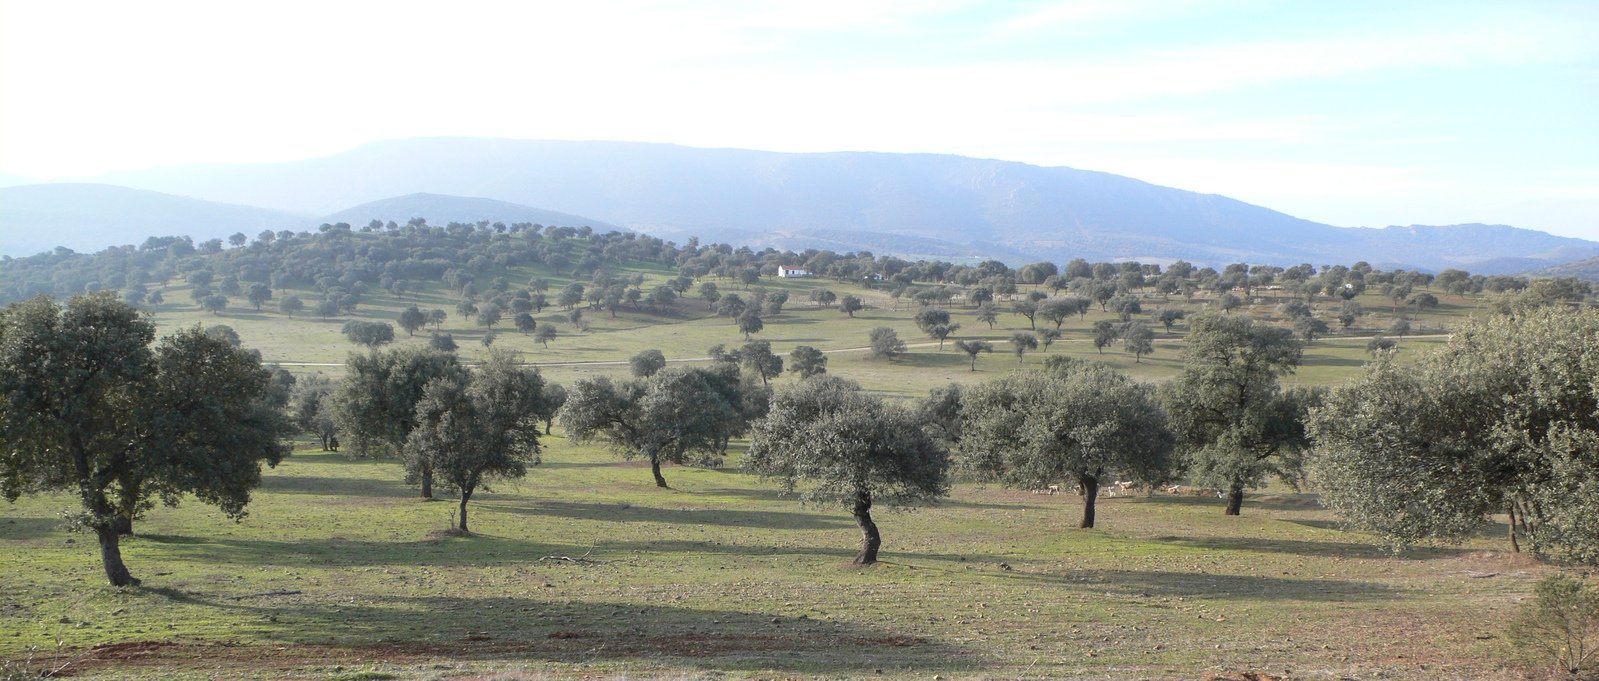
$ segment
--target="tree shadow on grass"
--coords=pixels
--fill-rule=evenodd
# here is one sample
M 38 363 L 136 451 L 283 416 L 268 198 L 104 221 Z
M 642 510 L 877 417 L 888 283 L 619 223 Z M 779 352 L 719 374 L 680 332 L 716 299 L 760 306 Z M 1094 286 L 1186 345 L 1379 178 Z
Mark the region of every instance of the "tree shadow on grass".
M 485 510 L 537 516 L 551 516 L 575 519 L 614 522 L 648 522 L 691 525 L 706 525 L 778 529 L 832 529 L 854 525 L 848 519 L 818 514 L 775 511 L 755 511 L 717 508 L 691 509 L 677 509 L 620 504 L 541 501 L 532 506 L 496 505 Z
M 289 475 L 271 475 L 263 477 L 259 490 L 263 492 L 335 496 L 346 497 L 350 496 L 381 497 L 399 499 L 411 497 L 419 498 L 416 489 L 398 480 L 388 480 L 363 477 L 336 477 Z
M 313 602 L 302 596 L 200 595 L 173 589 L 142 589 L 154 608 L 167 601 L 223 611 L 230 617 L 269 624 L 252 625 L 251 636 L 270 642 L 260 646 L 263 659 L 280 650 L 288 658 L 307 655 L 292 646 L 313 646 L 332 657 L 354 653 L 369 661 L 435 659 L 487 661 L 534 660 L 571 664 L 601 661 L 637 665 L 643 669 L 672 669 L 867 674 L 879 671 L 974 671 L 989 662 L 981 651 L 862 624 L 787 617 L 784 613 L 695 608 L 651 604 L 556 601 L 522 597 L 380 596 L 358 603 Z M 161 662 L 166 656 L 173 665 L 191 664 L 196 650 L 175 646 L 150 650 L 141 663 Z
M 1065 574 L 1012 571 L 996 573 L 1007 579 L 1050 582 L 1100 594 L 1107 592 L 1130 596 L 1178 596 L 1195 598 L 1340 602 L 1382 600 L 1402 597 L 1409 591 L 1380 583 L 1335 579 L 1298 579 L 1251 575 L 1212 574 L 1184 572 L 1102 569 L 1073 571 Z
M 1209 550 L 1293 554 L 1291 555 L 1370 559 L 1399 558 L 1422 559 L 1445 557 L 1456 557 L 1467 552 L 1461 549 L 1449 548 L 1424 548 L 1414 549 L 1398 556 L 1375 544 L 1338 541 L 1316 541 L 1247 537 L 1191 537 L 1159 536 L 1150 540 Z
M 858 533 L 846 536 L 840 535 L 841 540 L 837 545 L 821 546 L 811 543 L 782 546 L 776 545 L 757 545 L 712 541 L 672 540 L 644 540 L 624 542 L 608 542 L 598 545 L 602 551 L 627 553 L 638 552 L 664 552 L 743 556 L 795 556 L 820 561 L 827 559 L 841 564 L 854 558 L 857 554 L 851 539 L 858 539 Z M 996 563 L 1015 559 L 979 553 L 956 554 L 895 550 L 890 535 L 879 557 L 883 562 L 918 568 L 925 566 L 910 565 L 902 561 L 913 560 L 944 561 L 954 563 Z
M 1321 508 L 1312 500 L 1301 500 L 1301 496 L 1289 497 L 1271 495 L 1267 497 L 1258 497 L 1246 496 L 1241 513 L 1248 515 L 1252 510 L 1261 511 L 1306 511 Z M 1136 495 L 1125 498 L 1140 503 L 1212 508 L 1218 516 L 1222 515 L 1227 502 L 1212 495 L 1202 496 L 1183 496 L 1158 493 L 1152 496 Z M 1102 496 L 1099 501 L 1105 501 L 1107 497 Z M 1306 498 L 1311 495 L 1301 495 Z
M 63 521 L 59 518 L 41 517 L 16 517 L 0 520 L 0 540 L 26 540 L 43 538 L 64 531 Z
M 532 562 L 549 555 L 573 555 L 584 550 L 572 545 L 538 542 L 476 534 L 415 541 L 375 541 L 334 538 L 284 541 L 204 538 L 152 535 L 141 538 L 161 547 L 164 552 L 182 560 L 237 565 L 372 566 L 396 565 L 468 566 Z
M 1367 363 L 1365 359 L 1357 358 L 1351 358 L 1306 354 L 1301 361 L 1301 367 L 1325 366 L 1328 367 L 1359 367 L 1363 366 Z

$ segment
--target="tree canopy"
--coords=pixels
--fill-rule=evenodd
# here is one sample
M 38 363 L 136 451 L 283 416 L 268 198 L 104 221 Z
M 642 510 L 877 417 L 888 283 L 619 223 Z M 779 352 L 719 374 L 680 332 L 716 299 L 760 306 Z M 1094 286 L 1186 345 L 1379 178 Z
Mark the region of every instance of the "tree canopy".
M 107 580 L 114 586 L 138 584 L 121 559 L 119 533 L 131 529 L 131 520 L 158 500 L 175 505 L 183 494 L 191 494 L 236 519 L 243 516 L 252 490 L 261 482 L 261 464 L 274 465 L 289 452 L 282 442 L 294 429 L 272 400 L 271 373 L 261 367 L 258 356 L 193 327 L 164 338 L 152 352 L 154 326 L 146 317 L 108 293 L 72 297 L 64 307 L 45 297 L 9 306 L 0 317 L 0 491 L 12 501 L 25 492 L 76 491 L 83 509 L 76 522 L 96 533 Z
M 862 532 L 862 543 L 855 564 L 875 564 L 882 539 L 870 512 L 875 504 L 902 506 L 933 500 L 948 494 L 948 453 L 911 412 L 863 392 L 857 383 L 825 375 L 808 378 L 775 394 L 769 415 L 755 424 L 744 464 L 751 470 L 778 481 L 786 493 L 797 494 L 807 502 L 841 504 L 849 507 Z
M 528 465 L 539 463 L 541 448 L 539 438 L 541 416 L 545 413 L 543 380 L 536 369 L 520 369 L 509 351 L 495 350 L 474 374 L 453 373 L 440 376 L 427 383 L 416 408 L 415 423 L 403 447 L 408 468 L 431 470 L 443 487 L 459 493 L 458 530 L 468 531 L 468 503 L 475 491 L 491 480 L 523 478 Z
M 1268 475 L 1275 475 L 1296 486 L 1302 477 L 1302 453 L 1309 444 L 1304 429 L 1304 412 L 1315 402 L 1315 394 L 1305 390 L 1283 392 L 1278 379 L 1296 368 L 1303 350 L 1289 329 L 1257 324 L 1247 317 L 1210 314 L 1194 318 L 1186 342 L 1183 371 L 1160 391 L 1189 473 L 1199 483 L 1225 491 L 1228 496 L 1226 515 L 1239 514 L 1245 490 L 1264 485 Z
M 1430 541 L 1459 542 L 1471 536 L 1496 513 L 1508 513 L 1512 545 L 1524 537 L 1533 552 L 1599 565 L 1599 311 L 1545 307 L 1468 323 L 1440 352 L 1424 356 L 1412 366 L 1400 367 L 1389 354 L 1378 358 L 1360 378 L 1332 390 L 1324 405 L 1311 413 L 1309 428 L 1316 444 L 1311 474 L 1324 500 L 1349 526 L 1374 532 L 1395 547 Z
M 1079 485 L 1085 497 L 1081 527 L 1092 528 L 1095 522 L 1095 503 L 1100 484 L 1113 474 L 1156 484 L 1164 480 L 1170 471 L 1173 439 L 1151 389 L 1104 365 L 1054 356 L 1042 371 L 1019 372 L 967 389 L 962 401 L 963 422 L 959 452 L 963 467 L 1012 487 L 1034 489 L 1065 480 Z

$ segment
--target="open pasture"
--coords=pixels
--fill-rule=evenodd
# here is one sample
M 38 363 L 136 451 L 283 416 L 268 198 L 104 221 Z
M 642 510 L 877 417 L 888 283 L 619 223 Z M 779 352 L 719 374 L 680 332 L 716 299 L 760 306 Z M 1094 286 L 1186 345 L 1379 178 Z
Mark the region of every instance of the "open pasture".
M 1392 556 L 1343 530 L 1305 494 L 1250 495 L 1242 517 L 1223 517 L 1218 499 L 1162 495 L 1101 499 L 1099 530 L 1076 530 L 1079 499 L 963 483 L 937 507 L 882 515 L 885 563 L 864 569 L 848 565 L 859 533 L 842 508 L 800 506 L 738 469 L 667 468 L 674 490 L 656 490 L 645 468 L 595 448 L 570 444 L 557 433 L 530 477 L 474 497 L 474 535 L 445 534 L 454 503 L 418 501 L 396 464 L 302 449 L 269 474 L 243 523 L 233 524 L 197 502 L 155 510 L 122 549 L 142 588 L 106 588 L 91 538 L 61 530 L 60 514 L 75 505 L 68 496 L 33 497 L 0 510 L 0 657 L 62 664 L 78 678 L 483 678 L 503 672 L 535 677 L 698 676 L 718 670 L 739 678 L 791 676 L 1194 679 L 1212 672 L 1262 672 L 1294 678 L 1507 678 L 1499 623 L 1544 568 L 1506 556 L 1495 533 L 1461 547 Z

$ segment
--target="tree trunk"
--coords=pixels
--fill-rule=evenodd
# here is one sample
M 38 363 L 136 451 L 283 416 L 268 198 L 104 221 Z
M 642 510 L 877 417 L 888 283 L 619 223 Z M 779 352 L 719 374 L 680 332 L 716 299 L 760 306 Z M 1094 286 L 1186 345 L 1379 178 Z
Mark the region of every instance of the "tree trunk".
M 109 582 L 112 586 L 124 586 L 137 585 L 141 582 L 132 576 L 123 562 L 119 546 L 119 535 L 116 527 L 109 525 L 96 526 L 96 534 L 100 545 L 102 562 Z
M 855 558 L 853 562 L 858 565 L 870 565 L 876 562 L 881 543 L 881 538 L 877 527 L 870 514 L 870 509 L 872 505 L 871 497 L 868 493 L 862 492 L 857 494 L 852 513 L 863 534 L 859 553 Z
M 119 536 L 129 536 L 133 535 L 133 520 L 131 512 L 123 511 L 119 511 L 117 516 L 113 521 L 113 527 Z
M 543 433 L 546 435 L 551 435 L 551 433 L 553 422 L 553 418 L 546 420 L 545 432 Z
M 432 488 L 433 479 L 431 468 L 426 464 L 422 464 L 421 471 L 421 498 L 429 500 L 433 499 Z
M 657 486 L 661 488 L 670 488 L 661 472 L 661 463 L 659 457 L 651 455 L 651 470 Z
M 472 492 L 468 490 L 462 490 L 459 505 L 459 519 L 458 528 L 463 533 L 468 531 L 467 512 L 468 502 Z
M 1079 528 L 1095 528 L 1095 507 L 1099 485 L 1098 476 L 1082 475 L 1079 478 L 1079 485 L 1083 498 L 1083 513 Z
M 119 506 L 115 510 L 115 517 L 113 521 L 113 527 L 118 534 L 124 536 L 129 536 L 133 534 L 133 522 L 141 491 L 139 484 L 128 484 L 124 483 L 118 493 Z
M 1224 514 L 1228 516 L 1237 516 L 1241 514 L 1241 508 L 1244 498 L 1244 490 L 1240 487 L 1234 487 L 1229 491 L 1227 499 L 1228 501 Z
M 1508 505 L 1507 511 L 1508 515 L 1507 525 L 1510 544 L 1514 553 L 1521 553 L 1516 530 L 1516 511 L 1514 501 Z

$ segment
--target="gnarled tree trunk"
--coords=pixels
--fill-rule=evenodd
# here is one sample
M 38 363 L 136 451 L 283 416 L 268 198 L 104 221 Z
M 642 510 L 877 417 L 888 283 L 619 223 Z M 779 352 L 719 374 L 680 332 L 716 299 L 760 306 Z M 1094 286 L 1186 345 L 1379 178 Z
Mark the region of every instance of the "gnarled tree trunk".
M 1084 474 L 1079 476 L 1079 488 L 1083 498 L 1083 513 L 1079 528 L 1093 528 L 1095 524 L 1095 507 L 1099 485 L 1098 476 Z
M 870 514 L 872 502 L 869 492 L 862 491 L 857 493 L 853 508 L 852 513 L 863 534 L 860 551 L 853 562 L 859 565 L 868 565 L 876 562 L 881 543 L 881 538 L 877 527 Z
M 433 477 L 431 467 L 425 463 L 421 463 L 420 468 L 421 498 L 429 500 L 433 499 L 432 486 L 433 488 Z
M 110 584 L 119 587 L 124 586 L 137 585 L 141 582 L 132 576 L 123 561 L 120 553 L 119 536 L 116 527 L 109 525 L 102 525 L 95 529 L 101 552 L 102 563 Z
M 458 527 L 461 532 L 468 532 L 467 512 L 468 502 L 472 494 L 471 490 L 462 489 L 459 504 L 459 520 Z
M 1244 498 L 1244 491 L 1241 487 L 1235 486 L 1228 491 L 1225 515 L 1230 516 L 1237 516 L 1241 514 L 1241 509 Z
M 661 462 L 659 456 L 652 454 L 650 458 L 652 474 L 658 487 L 663 488 L 670 488 L 661 472 Z

